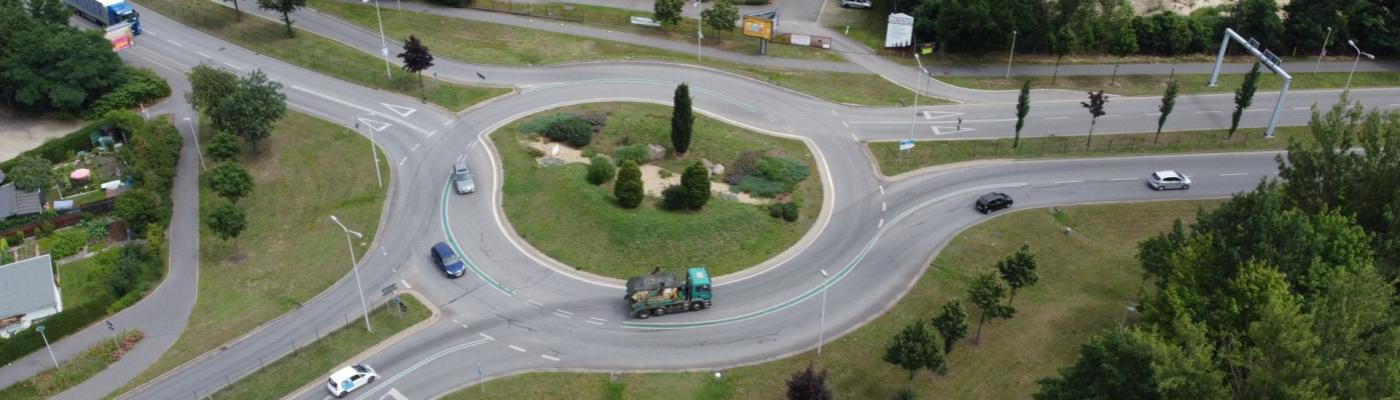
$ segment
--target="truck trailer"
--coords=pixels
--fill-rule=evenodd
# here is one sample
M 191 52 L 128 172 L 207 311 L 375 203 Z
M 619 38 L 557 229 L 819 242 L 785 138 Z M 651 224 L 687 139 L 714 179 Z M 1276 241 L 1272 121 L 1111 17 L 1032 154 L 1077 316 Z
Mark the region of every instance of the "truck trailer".
M 139 14 L 132 5 L 124 0 L 64 0 L 65 4 L 73 9 L 76 14 L 92 21 L 105 28 L 125 22 L 130 22 L 133 34 L 141 34 L 141 25 L 139 19 Z
M 708 271 L 705 267 L 692 267 L 687 270 L 685 280 L 678 280 L 674 273 L 657 271 L 647 275 L 630 278 L 626 284 L 627 293 L 624 299 L 630 316 L 643 320 L 653 315 L 659 316 L 674 312 L 695 311 L 710 307 L 712 303 L 711 283 Z

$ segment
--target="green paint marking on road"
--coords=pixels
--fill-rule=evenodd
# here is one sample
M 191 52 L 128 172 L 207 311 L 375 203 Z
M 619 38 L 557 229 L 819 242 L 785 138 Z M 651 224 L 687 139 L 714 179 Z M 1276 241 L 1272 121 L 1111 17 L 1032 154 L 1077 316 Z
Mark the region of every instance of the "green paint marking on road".
M 450 227 L 447 204 L 450 192 L 451 180 L 450 177 L 444 186 L 443 193 L 440 204 L 440 222 L 448 243 L 473 273 L 489 285 L 504 294 L 513 297 L 513 292 L 496 281 L 476 266 L 474 262 L 461 250 Z

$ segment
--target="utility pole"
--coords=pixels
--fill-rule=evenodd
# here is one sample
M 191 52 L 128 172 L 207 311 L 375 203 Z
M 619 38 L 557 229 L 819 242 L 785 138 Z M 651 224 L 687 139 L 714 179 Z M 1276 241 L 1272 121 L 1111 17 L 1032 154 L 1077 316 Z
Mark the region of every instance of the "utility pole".
M 340 222 L 336 216 L 332 215 L 329 218 L 345 231 L 350 253 L 350 259 L 352 263 L 352 270 L 354 273 L 363 313 L 363 316 L 367 331 L 372 332 L 372 328 L 368 316 L 367 305 L 364 298 L 364 293 L 358 273 L 357 263 L 355 261 L 353 246 L 350 236 L 353 235 L 359 238 L 364 238 L 361 233 L 348 229 Z
M 817 356 L 820 357 L 824 339 L 824 317 L 826 309 L 826 305 L 827 293 L 829 286 L 825 287 L 822 287 L 822 302 L 819 326 L 819 336 L 817 352 Z M 826 285 L 825 281 L 829 276 L 825 270 L 821 268 L 820 272 L 824 279 L 823 280 L 822 285 Z
M 1012 61 L 1014 58 L 1014 49 L 1018 31 L 1013 30 L 1013 39 L 1011 44 L 1010 53 L 1008 59 L 1006 74 L 1005 79 L 1009 80 L 1009 77 L 1011 69 Z
M 1348 40 L 1347 43 L 1358 53 L 1354 61 L 1353 66 L 1349 74 L 1345 85 L 1344 86 L 1344 92 L 1349 90 L 1349 85 L 1360 59 L 1363 55 L 1372 61 L 1374 59 L 1374 55 L 1361 51 L 1355 44 L 1353 40 Z
M 1315 64 L 1315 69 L 1313 73 L 1316 74 L 1320 66 L 1321 60 L 1325 57 L 1327 45 L 1330 40 L 1330 36 L 1332 32 L 1332 27 L 1328 26 L 1327 29 L 1327 33 L 1325 37 L 1324 42 L 1321 49 L 1317 60 Z
M 389 57 L 389 53 L 387 49 L 387 41 L 385 37 L 383 25 L 379 5 L 379 1 L 375 0 L 375 4 L 376 16 L 378 21 L 381 38 L 381 53 L 385 62 L 386 72 L 386 78 L 390 80 L 392 79 Z M 370 1 L 368 0 L 362 0 L 362 3 Z

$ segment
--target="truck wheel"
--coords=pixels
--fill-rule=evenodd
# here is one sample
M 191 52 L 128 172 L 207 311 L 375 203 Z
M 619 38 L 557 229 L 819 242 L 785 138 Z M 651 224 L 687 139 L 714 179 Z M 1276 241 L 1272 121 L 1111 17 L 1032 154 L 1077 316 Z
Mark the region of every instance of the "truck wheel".
M 656 316 L 662 316 L 666 314 L 667 314 L 667 309 L 664 307 L 660 308 L 658 308 L 653 310 L 653 314 Z
M 646 310 L 643 311 L 636 314 L 635 313 L 635 317 L 639 319 L 646 319 L 650 317 L 650 311 Z
M 703 304 L 698 302 L 693 302 L 695 303 L 690 303 L 689 307 L 689 311 L 697 311 L 703 308 Z

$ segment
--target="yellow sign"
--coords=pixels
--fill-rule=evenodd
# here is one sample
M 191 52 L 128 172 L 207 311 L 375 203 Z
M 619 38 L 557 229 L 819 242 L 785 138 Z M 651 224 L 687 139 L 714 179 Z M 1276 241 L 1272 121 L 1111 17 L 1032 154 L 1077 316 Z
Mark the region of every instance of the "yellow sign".
M 115 26 L 108 30 L 104 36 L 112 43 L 114 52 L 121 51 L 130 47 L 134 44 L 133 37 L 133 33 L 130 24 L 126 23 L 119 26 Z
M 743 32 L 745 36 L 755 37 L 767 40 L 771 40 L 773 36 L 773 21 L 755 16 L 744 16 L 742 20 Z

